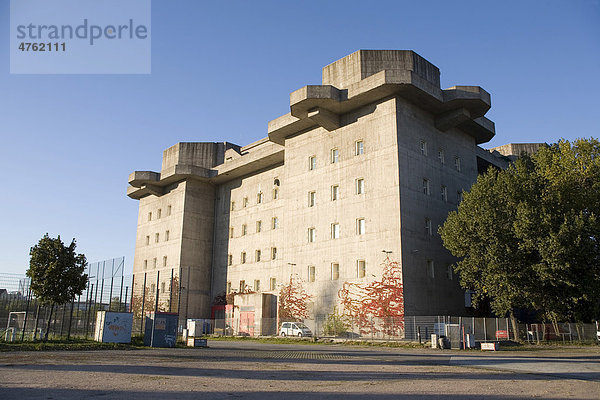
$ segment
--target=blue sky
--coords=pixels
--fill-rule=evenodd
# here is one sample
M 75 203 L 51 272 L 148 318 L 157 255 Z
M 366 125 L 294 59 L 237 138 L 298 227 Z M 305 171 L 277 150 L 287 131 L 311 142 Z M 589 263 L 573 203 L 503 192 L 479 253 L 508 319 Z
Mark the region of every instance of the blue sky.
M 496 136 L 485 148 L 512 142 L 552 142 L 565 138 L 600 136 L 599 105 L 600 77 L 600 1 L 418 1 L 362 2 L 343 1 L 271 2 L 255 1 L 203 2 L 196 0 L 152 1 L 152 75 L 9 75 L 9 0 L 0 1 L 0 121 L 2 186 L 0 198 L 0 272 L 23 273 L 28 268 L 29 250 L 45 232 L 67 239 L 78 238 L 78 250 L 85 253 L 90 261 L 126 256 L 126 270 L 131 272 L 137 220 L 137 202 L 125 196 L 128 174 L 135 170 L 160 170 L 162 150 L 180 141 L 228 141 L 243 145 L 266 136 L 267 122 L 289 111 L 289 93 L 307 84 L 320 84 L 322 67 L 358 49 L 412 49 L 440 68 L 442 86 L 479 85 L 492 94 L 492 108 L 486 115 L 496 123 Z

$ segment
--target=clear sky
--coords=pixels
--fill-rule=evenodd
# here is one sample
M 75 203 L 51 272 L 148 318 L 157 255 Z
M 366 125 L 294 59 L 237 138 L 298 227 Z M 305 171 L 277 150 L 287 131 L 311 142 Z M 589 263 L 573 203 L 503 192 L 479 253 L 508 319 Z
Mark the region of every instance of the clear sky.
M 0 272 L 24 273 L 28 267 L 29 249 L 45 233 L 78 240 L 78 250 L 85 253 L 91 262 L 125 255 L 127 272 L 132 270 L 138 203 L 125 195 L 128 174 L 135 170 L 160 170 L 162 151 L 179 141 L 226 141 L 244 145 L 266 136 L 267 121 L 289 112 L 289 93 L 307 84 L 320 84 L 322 67 L 358 49 L 412 49 L 441 69 L 442 88 L 457 85 L 479 85 L 492 94 L 492 108 L 486 116 L 496 122 L 496 136 L 485 148 L 512 142 L 554 142 L 561 138 L 600 137 L 600 0 L 532 1 L 303 1 L 242 1 L 156 0 L 152 2 L 152 75 L 9 75 L 9 0 L 0 1 L 0 135 L 1 139 L 0 250 Z

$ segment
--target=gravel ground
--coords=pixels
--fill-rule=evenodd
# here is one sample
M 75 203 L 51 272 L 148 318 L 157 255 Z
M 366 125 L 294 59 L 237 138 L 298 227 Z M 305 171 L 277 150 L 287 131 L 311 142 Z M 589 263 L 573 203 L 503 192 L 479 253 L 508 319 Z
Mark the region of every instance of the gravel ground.
M 600 348 L 589 348 L 545 351 L 484 353 L 476 351 L 446 351 L 423 349 L 397 349 L 332 345 L 277 345 L 247 342 L 209 342 L 209 349 L 156 349 L 121 351 L 57 352 L 28 352 L 0 353 L 0 399 L 78 399 L 89 398 L 112 399 L 227 399 L 234 398 L 267 399 L 293 398 L 376 399 L 403 399 L 548 398 L 600 399 Z

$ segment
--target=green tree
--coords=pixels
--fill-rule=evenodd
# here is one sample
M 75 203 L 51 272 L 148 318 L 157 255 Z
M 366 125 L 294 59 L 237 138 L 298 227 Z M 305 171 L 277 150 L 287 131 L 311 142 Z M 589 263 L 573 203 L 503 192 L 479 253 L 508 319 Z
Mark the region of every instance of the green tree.
M 484 298 L 490 298 L 492 310 L 498 315 L 510 314 L 516 338 L 516 322 L 513 311 L 517 308 L 531 308 L 542 312 L 545 317 L 555 322 L 558 318 L 577 319 L 590 319 L 598 316 L 600 292 L 600 226 L 598 217 L 600 212 L 600 143 L 595 139 L 580 139 L 573 143 L 563 140 L 554 145 L 543 147 L 533 155 L 524 154 L 505 171 L 491 170 L 480 176 L 456 211 L 451 213 L 439 231 L 446 248 L 461 259 L 454 267 L 459 276 L 462 286 L 475 291 L 475 303 Z
M 31 278 L 31 289 L 36 297 L 43 303 L 51 306 L 45 333 L 44 340 L 48 341 L 49 328 L 55 306 L 66 304 L 82 293 L 86 286 L 88 277 L 84 272 L 87 265 L 86 257 L 82 254 L 75 254 L 76 242 L 74 238 L 69 246 L 65 246 L 60 237 L 50 238 L 47 233 L 30 251 L 30 265 L 26 275 Z

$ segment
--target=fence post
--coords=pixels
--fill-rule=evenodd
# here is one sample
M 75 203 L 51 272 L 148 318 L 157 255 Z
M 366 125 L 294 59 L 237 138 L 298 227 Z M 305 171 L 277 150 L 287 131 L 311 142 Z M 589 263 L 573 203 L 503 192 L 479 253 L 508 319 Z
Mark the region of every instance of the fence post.
M 152 323 L 152 329 L 150 341 L 150 347 L 153 347 L 154 333 L 155 332 L 156 316 L 158 312 L 158 303 L 159 289 L 160 291 L 159 284 L 160 270 L 157 271 L 156 286 L 154 314 L 154 317 Z
M 28 316 L 29 311 L 29 307 L 31 298 L 31 287 L 29 287 L 29 289 L 27 297 L 26 310 L 25 314 L 23 327 L 21 335 L 21 342 L 23 342 L 25 333 Z
M 145 301 L 145 297 L 147 277 L 147 273 L 145 271 L 144 276 L 143 288 L 142 299 L 141 315 L 140 330 L 140 334 L 144 334 L 143 330 L 145 318 L 144 315 Z M 133 294 L 132 297 L 133 299 Z
M 126 286 L 125 289 L 125 298 L 123 303 L 123 307 L 125 308 L 124 312 L 127 312 L 127 306 L 128 290 L 128 286 Z M 121 311 L 121 304 L 120 307 L 119 311 Z
M 74 309 L 74 299 L 73 297 L 71 304 L 70 314 L 68 330 L 67 335 L 67 340 L 70 340 L 71 330 L 73 313 Z
M 173 267 L 171 270 L 170 286 L 169 301 L 169 312 L 172 312 L 172 305 L 173 289 L 174 271 Z

